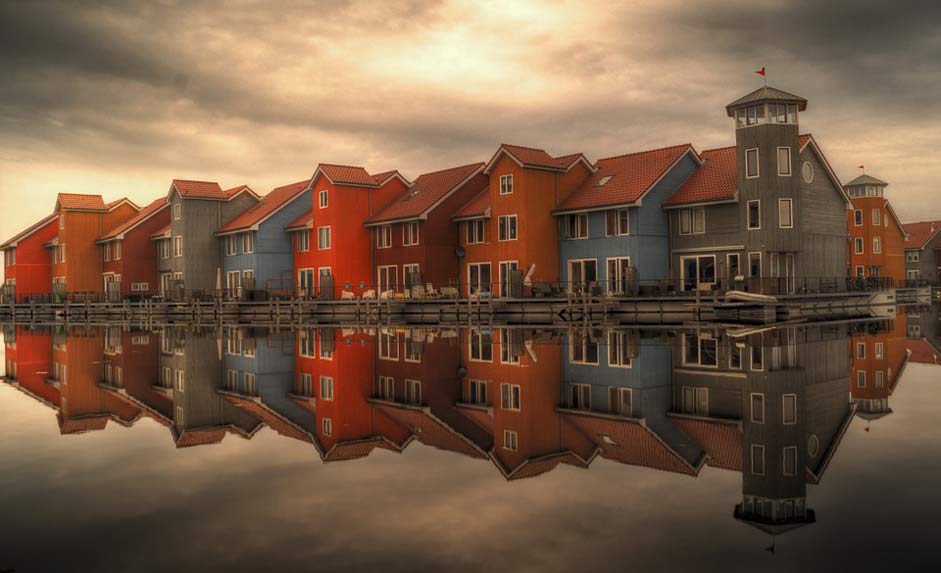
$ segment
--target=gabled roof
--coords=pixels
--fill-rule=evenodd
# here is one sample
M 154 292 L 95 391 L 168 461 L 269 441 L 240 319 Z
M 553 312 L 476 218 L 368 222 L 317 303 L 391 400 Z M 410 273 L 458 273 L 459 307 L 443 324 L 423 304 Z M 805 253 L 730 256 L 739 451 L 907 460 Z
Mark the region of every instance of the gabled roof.
M 941 353 L 930 344 L 925 338 L 920 339 L 910 339 L 906 340 L 906 346 L 909 353 L 909 361 L 924 364 L 941 364 Z M 896 380 L 899 378 L 896 375 Z
M 104 242 L 116 239 L 123 239 L 125 233 L 135 228 L 152 217 L 170 206 L 162 197 L 154 201 L 142 209 L 133 217 L 127 221 L 117 226 L 110 231 L 100 237 L 96 242 Z
M 927 221 L 902 224 L 907 236 L 905 244 L 905 249 L 922 249 L 926 248 L 928 244 L 941 230 L 941 220 L 936 221 Z
M 484 163 L 476 163 L 420 175 L 404 193 L 387 205 L 378 213 L 367 220 L 366 226 L 376 225 L 396 221 L 426 219 L 429 213 L 455 192 L 465 185 L 471 185 L 480 190 L 486 189 L 489 184 L 488 176 L 482 174 Z
M 458 431 L 445 421 L 433 413 L 429 407 L 417 406 L 376 399 L 366 400 L 377 410 L 404 427 L 409 429 L 418 441 L 426 445 L 444 450 L 458 452 L 473 458 L 486 459 L 487 455 L 482 446 L 463 433 Z
M 170 238 L 171 224 L 168 223 L 167 225 L 163 227 L 152 235 L 151 236 L 151 240 L 159 239 Z
M 184 448 L 218 443 L 222 441 L 226 434 L 227 428 L 211 427 L 202 428 L 187 429 L 177 434 L 175 429 L 171 429 L 175 435 L 175 444 L 177 448 Z
M 489 455 L 491 460 L 508 481 L 512 481 L 536 477 L 554 469 L 563 463 L 584 469 L 588 467 L 595 455 L 593 455 L 586 459 L 571 451 L 562 451 L 527 459 L 510 471 L 492 450 Z
M 840 193 L 844 200 L 847 209 L 852 209 L 852 203 L 842 184 L 817 143 L 812 134 L 802 134 L 799 139 L 800 149 L 801 152 L 809 146 L 819 159 L 823 165 L 828 176 L 833 184 Z
M 664 202 L 664 206 L 674 206 L 716 202 L 733 201 L 738 193 L 736 146 L 732 146 L 710 150 L 705 150 L 701 153 L 702 165 Z
M 311 229 L 313 220 L 312 209 L 310 209 L 295 220 L 285 227 L 285 231 L 294 231 L 307 229 Z
M 380 186 L 376 179 L 366 171 L 363 167 L 331 164 L 326 164 L 320 163 L 310 180 L 312 185 L 316 180 L 318 175 L 323 174 L 332 184 L 368 187 L 374 188 Z
M 227 201 L 232 199 L 244 192 L 248 192 L 257 199 L 258 195 L 247 185 L 241 185 L 225 190 L 216 182 L 174 179 L 171 184 L 169 195 L 175 188 L 181 197 L 188 199 L 197 199 Z
M 222 235 L 242 231 L 257 230 L 259 225 L 306 192 L 309 188 L 310 180 L 303 180 L 291 184 L 275 188 L 258 202 L 231 221 L 217 230 L 216 235 Z
M 226 401 L 242 409 L 281 435 L 312 444 L 317 445 L 316 441 L 311 432 L 288 419 L 264 404 L 259 398 L 240 395 L 234 393 L 219 391 Z
M 325 453 L 323 454 L 322 458 L 324 462 L 328 462 L 347 461 L 367 457 L 376 447 L 400 453 L 414 438 L 410 437 L 405 443 L 403 447 L 398 446 L 383 436 L 373 436 L 363 439 L 338 442 Z
M 642 199 L 669 171 L 684 156 L 689 152 L 699 164 L 701 162 L 691 144 L 680 145 L 600 159 L 595 163 L 594 172 L 573 192 L 564 199 L 555 212 L 559 213 L 579 211 L 634 204 L 638 204 Z
M 27 238 L 47 225 L 48 225 L 58 220 L 58 214 L 53 213 L 30 226 L 12 237 L 2 244 L 0 244 L 0 250 L 16 247 L 19 242 Z
M 490 214 L 490 197 L 489 188 L 482 191 L 456 212 L 452 218 L 455 221 L 483 218 L 489 218 Z
M 57 211 L 62 210 L 90 211 L 103 212 L 108 211 L 109 207 L 105 204 L 101 195 L 80 194 L 66 193 L 59 193 L 57 200 Z
M 743 438 L 741 430 L 737 423 L 706 419 L 677 417 L 672 419 L 674 425 L 695 441 L 708 454 L 707 465 L 718 468 L 741 472 L 743 468 Z
M 105 206 L 109 212 L 114 210 L 124 204 L 130 205 L 135 211 L 140 211 L 140 207 L 135 203 L 129 199 L 125 197 L 112 201 Z
M 405 186 L 409 186 L 411 183 L 397 170 L 392 170 L 384 172 L 378 174 L 372 175 L 373 179 L 380 187 L 384 185 L 390 180 L 397 177 Z
M 584 155 L 580 153 L 557 157 L 553 157 L 542 149 L 506 144 L 501 144 L 497 151 L 487 164 L 484 173 L 489 174 L 498 159 L 505 154 L 522 167 L 560 172 L 569 171 L 578 161 L 583 161 L 589 169 L 593 167 Z
M 807 99 L 770 86 L 765 85 L 734 101 L 726 106 L 729 117 L 733 116 L 734 109 L 744 105 L 766 101 L 790 103 L 796 103 L 800 112 L 806 110 L 807 104 Z
M 851 181 L 844 186 L 848 187 L 860 185 L 871 185 L 886 186 L 889 184 L 886 182 L 866 174 L 862 174 Z

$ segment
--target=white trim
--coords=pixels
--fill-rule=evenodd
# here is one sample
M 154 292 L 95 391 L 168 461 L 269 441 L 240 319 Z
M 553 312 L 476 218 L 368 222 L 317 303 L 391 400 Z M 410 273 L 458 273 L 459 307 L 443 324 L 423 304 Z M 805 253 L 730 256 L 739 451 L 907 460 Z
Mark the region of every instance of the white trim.
M 749 419 L 751 423 L 760 424 L 765 424 L 766 420 L 766 402 L 764 393 L 754 392 L 749 393 Z M 761 400 L 760 420 L 756 420 L 755 417 L 756 411 L 754 405 L 754 400 L 756 396 L 760 396 Z
M 746 204 L 746 230 L 750 231 L 757 230 L 761 230 L 761 202 L 759 198 L 754 200 L 748 200 Z M 757 226 L 753 227 L 751 225 L 750 211 L 750 207 L 753 203 L 757 205 L 758 209 L 757 220 Z
M 760 251 L 751 251 L 746 254 L 746 258 L 748 274 L 745 274 L 746 278 L 763 278 L 763 259 Z M 759 269 L 759 273 L 757 277 L 751 274 L 751 259 L 753 254 L 758 255 Z
M 519 236 L 519 223 L 517 213 L 501 215 L 498 218 L 497 232 L 498 238 L 498 242 L 509 242 L 518 240 Z M 500 228 L 500 220 L 507 219 L 506 229 L 508 238 L 510 229 L 509 220 L 512 218 L 515 222 L 515 236 L 511 238 L 502 239 L 499 232 Z
M 754 179 L 760 177 L 760 157 L 759 148 L 755 147 L 756 148 L 747 148 L 744 155 L 745 159 L 745 179 Z M 749 152 L 754 151 L 755 157 L 755 175 L 748 175 L 749 160 L 748 162 Z
M 777 175 L 780 177 L 790 177 L 793 175 L 792 164 L 792 151 L 791 147 L 787 146 L 777 146 Z M 787 150 L 787 172 L 782 174 L 781 170 L 781 158 L 780 154 L 781 150 Z
M 332 226 L 330 225 L 323 226 L 317 227 L 317 250 L 328 250 L 332 249 L 333 242 L 332 239 Z M 320 233 L 321 229 L 327 229 L 327 235 L 329 239 L 329 245 L 326 247 L 321 246 Z
M 778 198 L 778 220 L 779 228 L 788 229 L 792 229 L 794 226 L 794 218 L 793 199 L 789 198 Z M 788 210 L 790 218 L 790 225 L 785 225 L 782 223 L 781 210 L 783 204 L 788 203 Z

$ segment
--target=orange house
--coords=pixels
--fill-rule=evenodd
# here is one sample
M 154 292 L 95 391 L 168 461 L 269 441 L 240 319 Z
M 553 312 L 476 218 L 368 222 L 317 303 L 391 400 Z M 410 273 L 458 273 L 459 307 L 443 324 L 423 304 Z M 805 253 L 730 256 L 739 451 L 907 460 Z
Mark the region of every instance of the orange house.
M 847 224 L 850 236 L 848 253 L 850 275 L 858 277 L 889 277 L 900 283 L 906 279 L 905 256 L 905 230 L 888 201 L 884 197 L 884 189 L 889 184 L 876 178 L 863 174 L 844 186 L 853 204 L 853 210 L 847 212 Z
M 96 242 L 101 235 L 135 216 L 141 209 L 125 197 L 105 205 L 101 195 L 88 195 L 59 193 L 55 209 L 59 223 L 58 236 L 45 244 L 51 251 L 53 293 L 61 296 L 66 293 L 85 292 L 101 293 L 105 286 L 102 279 L 102 259 Z
M 158 271 L 157 248 L 151 240 L 152 235 L 170 224 L 170 205 L 164 198 L 160 198 L 143 208 L 134 216 L 113 228 L 98 239 L 97 243 L 100 247 L 102 263 L 102 284 L 113 284 L 120 295 L 154 295 L 158 288 Z
M 850 383 L 850 391 L 853 401 L 858 406 L 857 415 L 869 421 L 883 417 L 891 413 L 889 401 L 908 359 L 907 344 L 907 322 L 904 310 L 900 308 L 896 318 L 888 323 L 887 328 L 874 334 L 866 333 L 856 333 L 851 336 L 852 372 Z
M 577 188 L 594 170 L 583 153 L 553 158 L 545 150 L 502 144 L 485 168 L 483 173 L 489 176 L 489 187 L 456 213 L 452 220 L 461 223 L 461 246 L 466 251 L 461 280 L 465 294 L 490 293 L 500 296 L 521 296 L 524 288 L 539 283 L 559 283 L 560 267 L 558 224 L 553 213 L 563 199 Z
M 6 377 L 16 385 L 18 389 L 57 410 L 60 402 L 59 390 L 54 386 L 46 383 L 51 367 L 52 339 L 49 333 L 41 330 L 33 331 L 21 326 L 10 327 L 10 331 L 5 333 L 4 339 L 5 343 Z
M 316 287 L 322 297 L 339 298 L 340 291 L 362 292 L 372 285 L 372 273 L 370 231 L 362 225 L 366 220 L 403 192 L 410 183 L 395 170 L 373 176 L 361 167 L 320 164 L 310 180 L 313 194 L 313 219 L 310 239 L 311 267 L 297 269 L 303 278 L 298 286 L 304 287 L 309 276 L 316 276 Z
M 50 258 L 44 247 L 46 243 L 56 237 L 58 230 L 58 216 L 53 213 L 11 238 L 0 246 L 4 259 L 4 287 L 1 298 L 12 296 L 18 302 L 22 302 L 34 295 L 48 295 L 50 291 Z

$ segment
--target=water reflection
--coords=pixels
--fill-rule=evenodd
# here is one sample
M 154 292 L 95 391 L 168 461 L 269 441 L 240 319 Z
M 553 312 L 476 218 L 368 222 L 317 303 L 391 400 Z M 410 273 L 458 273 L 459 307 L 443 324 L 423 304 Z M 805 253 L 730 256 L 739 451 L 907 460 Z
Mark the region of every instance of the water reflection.
M 806 487 L 823 479 L 855 414 L 871 422 L 892 413 L 889 401 L 909 360 L 938 363 L 938 308 L 901 309 L 894 320 L 789 326 L 784 328 L 653 330 L 594 329 L 540 330 L 513 328 L 471 329 L 324 327 L 288 332 L 229 329 L 217 332 L 177 328 L 148 332 L 111 327 L 37 330 L 5 328 L 6 382 L 54 410 L 61 434 L 102 431 L 111 423 L 130 426 L 145 416 L 166 427 L 176 448 L 202 447 L 229 439 L 251 439 L 263 426 L 306 445 L 325 463 L 368 457 L 377 448 L 400 453 L 416 442 L 493 466 L 494 476 L 513 481 L 537 478 L 563 464 L 588 470 L 599 457 L 617 463 L 695 477 L 707 466 L 741 474 L 741 498 L 729 511 L 738 520 L 774 535 L 816 522 Z

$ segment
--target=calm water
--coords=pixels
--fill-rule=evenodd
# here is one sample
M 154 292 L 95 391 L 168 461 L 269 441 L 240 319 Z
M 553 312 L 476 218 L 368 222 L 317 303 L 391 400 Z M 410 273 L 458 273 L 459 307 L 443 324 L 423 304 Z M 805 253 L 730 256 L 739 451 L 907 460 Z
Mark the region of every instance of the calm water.
M 902 309 L 893 321 L 808 326 L 766 331 L 491 331 L 315 329 L 298 333 L 83 330 L 55 331 L 4 330 L 6 383 L 0 385 L 0 571 L 259 571 L 263 570 L 446 571 L 621 571 L 640 566 L 661 570 L 922 570 L 932 566 L 941 498 L 941 366 L 937 366 L 938 308 Z

